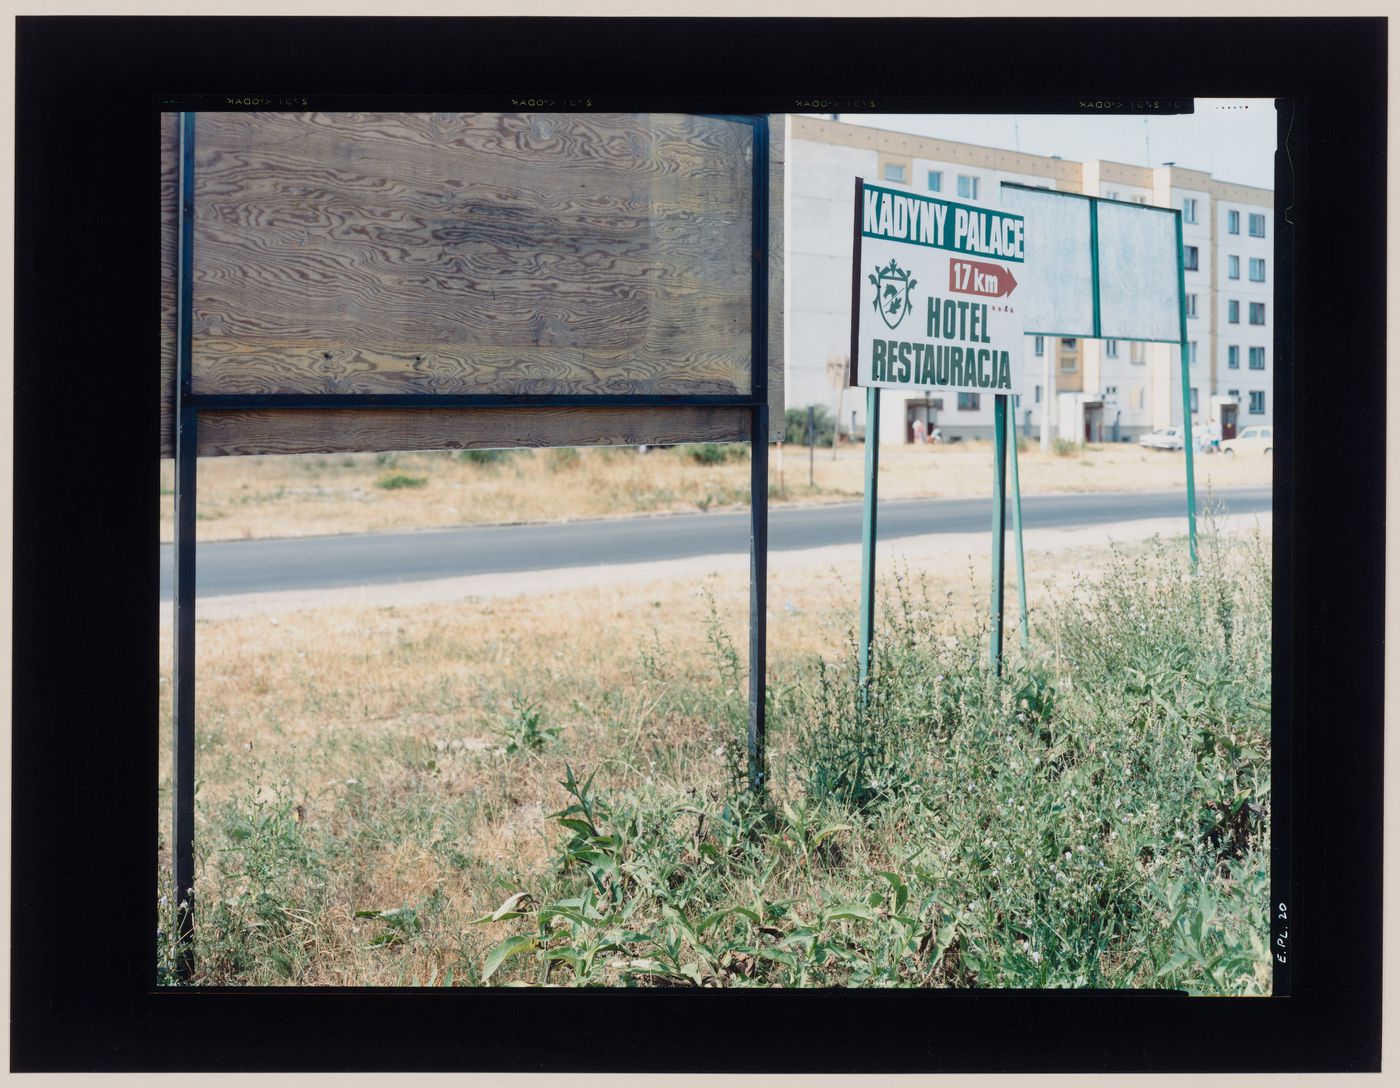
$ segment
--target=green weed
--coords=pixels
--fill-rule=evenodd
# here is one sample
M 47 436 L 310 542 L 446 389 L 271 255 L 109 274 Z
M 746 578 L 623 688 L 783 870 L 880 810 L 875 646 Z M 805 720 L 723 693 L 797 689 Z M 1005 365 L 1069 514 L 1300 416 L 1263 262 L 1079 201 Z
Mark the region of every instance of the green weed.
M 425 487 L 428 483 L 428 476 L 418 476 L 402 472 L 394 472 L 380 477 L 376 482 L 376 486 L 384 490 L 413 489 Z

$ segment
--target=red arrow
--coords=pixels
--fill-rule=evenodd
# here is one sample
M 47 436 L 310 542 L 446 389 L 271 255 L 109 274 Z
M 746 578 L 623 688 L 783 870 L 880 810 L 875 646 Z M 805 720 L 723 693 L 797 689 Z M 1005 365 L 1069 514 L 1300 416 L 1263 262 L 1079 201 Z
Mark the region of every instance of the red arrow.
M 1009 268 L 989 263 L 955 259 L 950 262 L 950 291 L 960 293 L 992 297 L 1010 296 L 1018 284 Z

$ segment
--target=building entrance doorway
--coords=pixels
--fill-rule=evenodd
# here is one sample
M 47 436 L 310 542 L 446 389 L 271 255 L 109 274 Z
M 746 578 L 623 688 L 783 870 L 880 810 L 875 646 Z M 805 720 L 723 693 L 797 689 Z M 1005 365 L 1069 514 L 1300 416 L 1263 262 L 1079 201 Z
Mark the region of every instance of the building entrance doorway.
M 926 439 L 931 439 L 937 424 L 938 413 L 943 409 L 943 398 L 923 398 L 906 401 L 906 411 L 905 442 L 911 444 L 916 441 L 916 422 L 922 425 L 922 433 Z
M 1237 434 L 1237 416 L 1238 406 L 1234 404 L 1221 404 L 1220 409 L 1221 431 L 1221 440 L 1227 440 L 1235 438 Z
M 1084 407 L 1084 443 L 1101 443 L 1103 439 L 1103 402 L 1085 402 Z

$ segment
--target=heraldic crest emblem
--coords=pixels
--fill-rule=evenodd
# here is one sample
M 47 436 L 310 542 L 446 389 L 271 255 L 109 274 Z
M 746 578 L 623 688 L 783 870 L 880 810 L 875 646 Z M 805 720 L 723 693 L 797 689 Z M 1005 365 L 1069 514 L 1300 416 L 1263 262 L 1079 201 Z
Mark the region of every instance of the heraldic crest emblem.
M 893 331 L 912 309 L 911 292 L 917 284 L 910 271 L 900 268 L 893 257 L 884 268 L 878 268 L 867 278 L 875 288 L 873 305 L 880 313 L 887 326 Z

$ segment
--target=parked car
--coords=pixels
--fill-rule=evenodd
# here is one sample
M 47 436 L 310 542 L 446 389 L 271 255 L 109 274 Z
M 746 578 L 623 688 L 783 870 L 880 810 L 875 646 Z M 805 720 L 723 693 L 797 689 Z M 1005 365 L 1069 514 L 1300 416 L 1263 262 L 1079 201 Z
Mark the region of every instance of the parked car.
M 1236 438 L 1224 441 L 1219 445 L 1225 454 L 1232 457 L 1238 452 L 1248 454 L 1254 453 L 1271 454 L 1274 444 L 1272 426 L 1251 426 L 1243 429 Z
M 1184 428 L 1179 426 L 1174 426 L 1155 430 L 1139 438 L 1139 445 L 1149 449 L 1180 450 L 1184 448 Z

